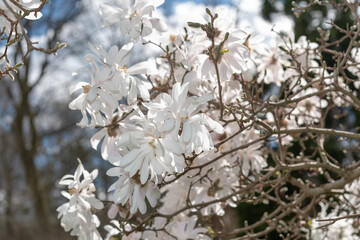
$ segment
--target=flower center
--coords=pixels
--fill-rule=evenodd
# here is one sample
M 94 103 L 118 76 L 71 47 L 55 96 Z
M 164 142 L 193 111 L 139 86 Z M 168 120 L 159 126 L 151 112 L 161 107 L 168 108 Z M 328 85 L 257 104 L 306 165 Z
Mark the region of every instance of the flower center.
M 169 38 L 171 40 L 169 41 L 173 43 L 175 41 L 176 37 L 176 36 L 171 34 Z
M 154 138 L 149 142 L 148 143 L 152 148 L 156 148 L 154 144 L 155 143 L 155 139 Z
M 121 72 L 122 71 L 125 73 L 127 73 L 127 70 L 126 65 L 122 66 L 122 67 L 118 65 L 116 66 L 116 70 Z
M 77 189 L 75 188 L 71 188 L 73 189 L 69 189 L 68 192 L 72 195 L 74 195 L 77 191 Z
M 90 91 L 91 87 L 90 85 L 84 85 L 85 86 L 82 86 L 83 90 L 83 94 L 84 93 L 86 94 Z
M 249 50 L 251 52 L 253 52 L 253 50 L 249 45 L 249 40 L 247 39 L 244 44 Z
M 306 111 L 310 112 L 312 109 L 314 105 L 312 102 L 308 101 L 306 101 L 305 106 Z

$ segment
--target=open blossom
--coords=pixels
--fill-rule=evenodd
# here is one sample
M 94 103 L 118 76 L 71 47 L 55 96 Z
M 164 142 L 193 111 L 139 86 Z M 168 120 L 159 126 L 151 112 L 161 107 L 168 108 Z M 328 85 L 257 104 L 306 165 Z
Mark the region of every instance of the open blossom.
M 123 114 L 129 114 L 132 108 L 124 105 L 120 105 L 117 112 L 109 119 L 106 119 L 106 126 L 93 135 L 90 141 L 92 147 L 96 150 L 101 143 L 101 155 L 103 159 L 111 161 L 120 155 L 119 154 L 115 147 L 115 143 L 122 132 L 122 123 L 118 121 L 120 121 Z
M 173 236 L 174 236 L 179 240 L 185 240 L 189 239 L 200 240 L 206 240 L 211 238 L 207 236 L 203 233 L 207 233 L 208 231 L 206 228 L 202 227 L 196 227 L 197 216 L 193 216 L 181 221 L 175 221 L 174 225 L 172 227 L 171 225 L 171 230 L 170 230 Z
M 225 34 L 228 32 L 237 34 L 238 29 L 235 24 L 236 18 L 236 14 L 235 9 L 230 9 L 223 6 L 218 6 L 213 9 L 218 15 L 217 19 L 212 23 L 214 24 L 215 34 L 214 39 L 216 44 L 217 44 L 224 40 Z M 192 28 L 193 34 L 196 42 L 202 42 L 207 41 L 207 43 L 212 42 L 208 38 L 206 32 L 199 28 Z M 211 20 L 208 14 L 204 12 L 202 16 L 195 16 L 194 21 L 195 20 L 202 24 L 206 24 L 211 21 Z M 241 30 L 238 34 L 242 35 Z
M 260 173 L 261 170 L 267 166 L 267 163 L 264 157 L 264 153 L 261 149 L 262 145 L 262 142 L 259 142 L 252 144 L 248 147 L 239 151 L 238 154 L 238 160 L 237 160 L 240 164 L 242 172 L 245 176 L 248 176 L 250 171 L 258 173 Z M 256 130 L 252 128 L 248 131 L 244 132 L 244 134 L 239 135 L 239 139 L 235 139 L 234 141 L 236 141 L 238 145 L 239 143 L 244 144 L 259 138 L 259 135 Z
M 170 213 L 180 209 L 186 206 L 186 200 L 189 193 L 189 191 L 188 187 L 191 182 L 189 178 L 182 178 L 177 180 L 171 184 L 165 185 L 161 190 L 162 193 L 166 193 L 162 198 L 161 200 L 162 204 L 160 209 L 159 210 L 160 212 L 165 213 Z M 190 193 L 191 195 L 193 191 L 191 188 Z
M 360 60 L 360 53 L 359 48 L 353 48 L 351 51 L 351 57 L 355 60 L 353 61 L 348 61 L 348 63 L 350 66 L 348 68 L 349 71 L 357 77 L 357 78 L 354 82 L 354 84 L 355 88 L 359 89 L 360 87 L 360 82 L 359 78 L 360 74 L 360 70 L 359 66 Z
M 105 124 L 105 120 L 102 114 L 106 117 L 110 117 L 118 105 L 116 100 L 110 93 L 110 89 L 106 85 L 106 83 L 100 81 L 91 75 L 92 80 L 92 84 L 84 82 L 80 82 L 72 87 L 69 91 L 72 93 L 82 88 L 82 93 L 75 99 L 69 104 L 69 108 L 73 110 L 80 110 L 82 114 L 82 120 L 77 124 L 83 128 L 89 124 L 87 113 L 91 116 L 90 126 L 94 127 L 97 125 L 102 126 Z
M 157 186 L 151 181 L 146 182 L 145 184 L 141 184 L 140 180 L 138 175 L 130 177 L 128 173 L 123 171 L 123 169 L 119 167 L 115 167 L 108 170 L 107 175 L 114 176 L 118 177 L 118 179 L 111 187 L 110 185 L 109 191 L 115 190 L 114 195 L 114 201 L 116 204 L 120 204 L 124 205 L 128 203 L 130 206 L 130 214 L 136 213 L 137 209 L 143 214 L 146 212 L 147 208 L 145 200 L 146 197 L 151 206 L 155 207 L 160 196 L 160 192 Z
M 284 57 L 284 53 L 279 50 L 278 47 L 274 47 L 269 49 L 265 48 L 264 50 L 260 51 L 258 58 L 254 61 L 258 63 L 258 67 L 257 69 L 260 73 L 259 78 L 258 76 L 258 81 L 264 81 L 264 83 L 269 84 L 274 83 L 279 86 L 286 80 L 284 74 L 283 65 L 288 65 L 289 63 L 285 55 Z
M 115 238 L 112 238 L 112 237 L 120 235 L 122 240 L 128 240 L 141 239 L 141 233 L 139 232 L 134 232 L 128 235 L 122 234 L 122 228 L 120 225 L 119 221 L 115 220 L 111 220 L 113 221 L 110 221 L 111 225 L 105 225 L 104 228 L 107 232 L 107 236 L 106 236 L 105 240 L 111 240 Z M 131 229 L 131 228 L 130 224 L 126 224 L 124 227 L 126 231 L 130 231 Z
M 297 122 L 299 125 L 306 124 L 311 124 L 319 122 L 319 118 L 320 119 L 322 115 L 321 108 L 323 108 L 327 106 L 327 101 L 323 99 L 320 99 L 317 95 L 309 97 L 305 99 L 298 102 L 296 107 L 293 112 L 293 113 L 297 118 Z M 304 90 L 297 95 L 295 96 L 299 97 L 302 97 L 316 92 L 318 90 L 314 88 L 309 88 L 305 90 Z
M 201 204 L 210 202 L 233 194 L 239 187 L 240 171 L 240 164 L 234 161 L 234 157 L 228 156 L 230 158 L 224 157 L 208 165 L 202 169 L 202 174 L 208 176 L 198 184 L 196 184 L 192 187 L 191 198 L 192 204 Z M 224 201 L 221 201 L 210 204 L 202 208 L 201 211 L 202 215 L 207 216 L 214 214 L 222 217 L 225 213 L 225 206 L 237 207 L 232 200 L 236 200 L 236 195 Z M 210 152 L 206 154 L 202 154 L 200 158 L 196 158 L 201 161 L 193 164 L 199 165 L 207 163 L 214 159 L 216 157 L 221 156 L 220 150 L 218 153 Z
M 110 48 L 108 52 L 101 46 L 89 44 L 89 48 L 95 54 L 88 54 L 85 58 L 94 68 L 95 73 L 96 72 L 100 71 L 102 78 L 106 79 L 106 83 L 112 94 L 114 96 L 119 100 L 123 97 L 127 97 L 128 104 L 133 104 L 139 95 L 143 100 L 149 100 L 149 94 L 148 90 L 150 87 L 149 83 L 138 78 L 134 75 L 149 74 L 156 74 L 157 72 L 155 62 L 152 58 L 146 61 L 135 64 L 129 67 L 128 65 L 131 55 L 131 51 L 133 47 L 133 43 L 128 43 L 119 50 L 117 46 L 115 45 Z
M 259 173 L 268 165 L 262 149 L 263 145 L 263 141 L 259 141 L 254 143 L 243 149 L 239 149 L 239 150 L 231 154 L 231 157 L 228 161 L 230 165 L 236 165 L 240 166 L 242 174 L 247 177 L 252 173 Z M 222 152 L 225 152 L 242 145 L 250 142 L 255 141 L 260 138 L 259 131 L 253 128 L 248 129 L 250 130 L 245 130 L 240 134 L 237 135 L 229 141 L 221 145 L 218 149 Z M 230 124 L 226 128 L 226 134 L 230 136 L 234 131 L 234 125 Z
M 81 82 L 76 84 L 69 89 L 72 93 L 82 88 L 82 93 L 69 104 L 70 109 L 75 110 L 80 110 L 82 114 L 82 119 L 78 125 L 84 127 L 88 125 L 88 118 L 87 113 L 91 116 L 90 126 L 94 127 L 95 125 L 104 126 L 107 119 L 111 118 L 118 105 L 118 101 L 126 95 L 128 104 L 134 104 L 139 94 L 142 99 L 149 100 L 149 84 L 132 75 L 156 73 L 156 69 L 155 62 L 150 60 L 145 62 L 141 62 L 127 68 L 126 64 L 128 63 L 131 54 L 129 54 L 134 44 L 130 43 L 125 45 L 119 50 L 115 45 L 107 52 L 100 46 L 89 44 L 90 48 L 94 54 L 88 54 L 85 58 L 92 66 L 94 70 L 93 72 L 86 68 L 90 75 L 91 83 Z
M 176 83 L 173 87 L 172 94 L 171 96 L 165 93 L 160 95 L 157 103 L 149 103 L 143 104 L 149 109 L 148 114 L 149 119 L 153 119 L 157 123 L 159 132 L 172 134 L 173 139 L 178 139 L 180 134 L 180 141 L 186 145 L 186 153 L 190 153 L 194 151 L 199 154 L 202 151 L 207 151 L 213 147 L 213 143 L 208 129 L 209 129 L 218 133 L 223 133 L 223 127 L 204 113 L 199 113 L 205 103 L 212 99 L 212 94 L 205 94 L 200 97 L 193 96 L 188 98 L 187 95 L 189 88 L 189 83 L 182 84 Z
M 57 218 L 61 218 L 61 226 L 67 231 L 71 231 L 70 235 L 77 236 L 81 240 L 89 239 L 91 240 L 102 239 L 96 227 L 99 227 L 100 223 L 96 215 L 92 214 L 91 208 L 102 209 L 104 206 L 102 202 L 95 198 L 94 192 L 96 191 L 93 181 L 97 176 L 98 172 L 97 168 L 90 173 L 86 171 L 79 159 L 79 164 L 74 174 L 75 175 L 66 175 L 60 180 L 59 184 L 64 185 L 68 185 L 69 192 L 63 191 L 61 192 L 63 196 L 69 199 L 69 202 L 62 204 L 57 210 L 59 213 Z
M 316 218 L 311 221 L 311 235 L 308 234 L 308 240 L 310 235 L 312 240 L 336 240 L 340 239 L 345 240 L 359 240 L 358 232 L 356 227 L 354 227 L 358 225 L 355 218 L 347 218 L 345 217 L 349 215 L 346 212 L 338 213 L 338 209 L 336 208 L 329 212 L 328 209 L 329 205 L 320 202 L 321 210 Z M 320 222 L 316 219 L 328 219 L 336 218 L 338 217 L 344 217 L 345 219 L 340 220 L 335 222 L 327 227 L 320 227 L 327 224 L 330 222 Z
M 244 44 L 247 34 L 241 30 L 237 30 L 235 33 L 231 33 L 226 41 L 220 43 L 213 48 L 211 53 L 206 53 L 200 54 L 198 55 L 199 67 L 199 73 L 203 76 L 208 76 L 214 78 L 216 75 L 216 70 L 214 64 L 215 62 L 218 67 L 220 78 L 222 80 L 230 80 L 233 73 L 240 73 L 248 68 L 246 63 L 250 56 L 249 50 Z M 211 59 L 208 54 L 211 54 L 215 59 Z M 198 47 L 201 49 L 201 46 Z
M 319 65 L 318 61 L 321 59 L 317 55 L 316 51 L 318 47 L 318 43 L 310 42 L 306 36 L 300 36 L 296 43 L 295 40 L 294 33 L 290 33 L 290 36 L 284 39 L 285 41 L 281 44 L 287 51 L 291 52 L 293 59 L 297 61 L 298 67 L 302 74 L 306 72 L 312 72 L 319 75 Z M 299 72 L 293 68 L 287 68 L 284 73 L 285 77 L 286 78 L 299 77 Z
M 104 17 L 108 24 L 112 24 L 120 20 L 120 27 L 121 33 L 125 35 L 129 35 L 131 40 L 135 42 L 141 37 L 145 37 L 151 34 L 154 28 L 155 29 L 160 32 L 166 31 L 167 29 L 166 25 L 160 19 L 153 16 L 155 9 L 162 4 L 165 0 L 124 0 L 119 2 L 119 6 L 115 7 L 111 5 L 106 4 L 102 4 L 101 7 L 100 14 Z
M 156 125 L 150 121 L 139 110 L 139 116 L 133 116 L 131 119 L 132 123 L 125 124 L 126 131 L 118 138 L 116 145 L 120 152 L 123 152 L 123 157 L 118 159 L 119 166 L 124 168 L 124 171 L 128 172 L 132 178 L 137 172 L 140 176 L 141 183 L 143 184 L 148 180 L 149 174 L 153 180 L 157 181 L 157 176 L 163 174 L 164 171 L 172 173 L 177 170 L 177 166 L 183 167 L 184 163 L 184 158 L 182 155 L 186 149 L 182 143 L 173 140 L 168 136 L 166 137 L 162 136 L 158 130 Z

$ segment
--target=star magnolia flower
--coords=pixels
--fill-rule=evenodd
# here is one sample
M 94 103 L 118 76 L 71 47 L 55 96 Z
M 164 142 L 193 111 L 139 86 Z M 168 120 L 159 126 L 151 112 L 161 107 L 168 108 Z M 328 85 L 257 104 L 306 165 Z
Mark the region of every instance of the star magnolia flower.
M 206 240 L 211 238 L 203 234 L 208 232 L 207 228 L 201 227 L 196 227 L 197 218 L 196 216 L 192 216 L 187 219 L 184 219 L 184 221 L 177 221 L 171 228 L 171 234 L 177 238 L 175 239 L 182 240 L 192 239 L 197 240 Z
M 247 34 L 241 30 L 237 30 L 237 32 L 231 33 L 226 41 L 215 46 L 212 53 L 210 53 L 214 56 L 214 60 L 211 59 L 208 54 L 198 54 L 199 68 L 199 73 L 203 76 L 208 76 L 212 78 L 216 77 L 216 71 L 214 66 L 214 62 L 217 64 L 221 80 L 230 80 L 232 75 L 247 70 L 247 65 L 246 63 L 250 56 L 249 49 L 244 44 Z
M 199 204 L 213 201 L 231 195 L 240 186 L 239 181 L 240 177 L 239 174 L 241 170 L 238 164 L 234 163 L 234 161 L 228 161 L 228 157 L 232 160 L 234 159 L 229 156 L 227 157 L 223 157 L 217 161 L 214 162 L 205 167 L 201 171 L 201 176 L 207 176 L 206 178 L 200 181 L 192 187 L 190 198 L 193 204 Z M 236 207 L 233 201 L 237 198 L 234 195 L 232 198 L 227 200 L 210 204 L 200 210 L 203 216 L 208 216 L 214 214 L 222 217 L 225 213 L 225 207 L 229 206 Z M 222 155 L 220 151 L 216 153 L 209 152 L 198 157 L 193 163 L 194 166 L 207 163 L 217 157 Z
M 113 5 L 103 4 L 101 6 L 100 14 L 104 17 L 108 24 L 112 24 L 120 20 L 120 27 L 121 33 L 125 35 L 129 35 L 131 40 L 135 42 L 141 37 L 145 37 L 151 34 L 154 27 L 158 32 L 163 32 L 167 31 L 166 25 L 158 18 L 152 16 L 156 8 L 162 4 L 165 0 L 121 0 L 119 3 L 120 7 L 114 7 Z
M 95 214 L 92 214 L 90 210 L 83 210 L 80 208 L 75 209 L 68 204 L 70 203 L 65 203 L 56 210 L 59 212 L 58 217 L 59 219 L 61 216 L 61 225 L 66 232 L 71 230 L 70 235 L 73 236 L 77 236 L 79 240 L 102 240 L 101 236 L 97 229 L 100 225 L 100 222 L 98 218 Z
M 133 43 L 128 43 L 119 50 L 117 46 L 112 46 L 108 52 L 105 51 L 102 46 L 89 44 L 89 48 L 95 54 L 88 54 L 85 58 L 94 68 L 95 72 L 99 71 L 97 67 L 99 63 L 102 67 L 101 72 L 101 76 L 105 78 L 108 87 L 117 98 L 119 101 L 122 97 L 127 96 L 128 104 L 132 104 L 137 100 L 138 93 L 143 100 L 149 100 L 149 94 L 148 90 L 150 87 L 150 83 L 143 81 L 133 75 L 148 74 L 156 74 L 157 72 L 155 61 L 154 59 L 138 63 L 130 67 L 127 66 L 131 56 L 131 51 L 133 47 Z
M 125 124 L 125 128 L 127 128 L 119 138 L 116 144 L 119 150 L 124 152 L 123 156 L 118 161 L 118 165 L 124 168 L 124 171 L 128 172 L 132 178 L 137 172 L 140 176 L 141 184 L 144 184 L 148 179 L 150 173 L 152 179 L 157 179 L 157 175 L 161 175 L 165 171 L 171 173 L 175 171 L 180 167 L 183 168 L 184 164 L 184 157 L 181 155 L 184 153 L 185 149 L 184 145 L 171 139 L 170 136 L 161 136 L 155 124 L 152 123 L 138 110 L 139 116 L 134 116 L 130 119 L 133 123 Z
M 96 54 L 89 54 L 84 58 L 94 67 L 94 74 L 88 68 L 84 69 L 89 72 L 91 79 L 91 84 L 85 82 L 81 82 L 76 84 L 69 89 L 71 93 L 80 89 L 84 90 L 80 95 L 69 104 L 69 108 L 73 110 L 81 110 L 82 115 L 82 119 L 78 125 L 84 127 L 88 125 L 88 120 L 87 113 L 91 116 L 90 126 L 104 126 L 107 119 L 111 118 L 118 105 L 118 101 L 127 95 L 128 104 L 134 104 L 138 95 L 145 100 L 149 100 L 149 94 L 148 90 L 151 85 L 132 75 L 145 74 L 152 74 L 157 72 L 155 62 L 151 60 L 139 63 L 127 68 L 126 65 L 129 60 L 131 50 L 134 44 L 130 43 L 118 50 L 117 46 L 114 46 L 107 52 L 100 46 L 89 44 L 89 48 Z
M 239 29 L 236 26 L 235 21 L 236 23 L 237 13 L 234 9 L 230 9 L 223 6 L 218 6 L 220 7 L 216 7 L 211 11 L 218 14 L 218 16 L 214 22 L 215 34 L 214 39 L 216 44 L 218 44 L 224 39 L 226 32 L 230 32 L 233 34 L 239 34 L 238 38 L 239 37 L 243 38 L 243 32 L 241 31 L 238 32 Z M 206 41 L 208 46 L 212 43 L 207 36 L 205 31 L 200 28 L 190 28 L 194 33 L 195 42 L 202 42 Z M 206 24 L 211 21 L 211 20 L 208 14 L 204 12 L 203 16 L 198 16 L 197 12 L 195 17 L 200 19 L 193 19 L 197 22 L 204 24 Z
M 100 143 L 101 145 L 101 155 L 104 160 L 110 160 L 110 161 L 118 156 L 120 156 L 115 146 L 115 143 L 122 132 L 123 125 L 119 121 L 124 113 L 129 113 L 132 108 L 128 106 L 120 105 L 116 113 L 109 120 L 108 118 L 106 122 L 107 127 L 102 128 L 101 130 L 94 134 L 90 140 L 91 145 L 96 151 Z
M 348 61 L 348 63 L 350 66 L 348 68 L 349 71 L 357 77 L 357 78 L 354 82 L 354 87 L 358 89 L 360 88 L 360 79 L 359 81 L 360 73 L 359 65 L 360 59 L 360 53 L 359 48 L 353 48 L 351 51 L 351 57 L 355 60 L 353 61 Z
M 85 170 L 80 160 L 78 158 L 79 164 L 74 174 L 75 175 L 66 175 L 60 180 L 59 184 L 64 185 L 68 185 L 69 193 L 63 191 L 62 193 L 65 197 L 69 198 L 71 203 L 76 202 L 82 205 L 83 208 L 89 209 L 92 207 L 98 209 L 103 209 L 103 203 L 94 197 L 95 187 L 93 183 L 94 179 L 98 176 L 98 172 L 97 168 L 90 173 Z M 82 180 L 79 179 L 83 176 Z
M 144 106 L 148 108 L 148 118 L 151 119 L 157 123 L 158 129 L 161 133 L 167 133 L 171 134 L 173 139 L 178 139 L 186 145 L 186 153 L 191 153 L 194 151 L 199 154 L 202 151 L 207 151 L 213 147 L 213 143 L 208 129 L 221 134 L 224 131 L 221 125 L 203 113 L 198 113 L 206 102 L 212 99 L 212 94 L 205 94 L 200 97 L 195 96 L 186 98 L 189 88 L 189 83 L 182 84 L 176 83 L 173 87 L 172 92 L 172 96 L 164 93 L 159 96 L 159 103 L 144 103 Z
M 263 168 L 267 167 L 267 163 L 264 157 L 264 153 L 261 149 L 263 144 L 262 142 L 258 142 L 253 144 L 248 147 L 237 152 L 238 156 L 238 160 L 237 160 L 240 164 L 242 172 L 245 177 L 249 175 L 250 170 L 254 172 L 259 173 Z M 248 143 L 248 142 L 253 141 L 259 137 L 259 133 L 252 128 L 248 131 L 244 132 L 244 133 L 239 135 L 239 139 L 234 139 L 234 143 L 237 146 Z
M 143 214 L 147 211 L 145 200 L 146 197 L 151 206 L 155 207 L 160 196 L 160 192 L 158 188 L 152 181 L 148 181 L 146 184 L 142 185 L 138 175 L 131 177 L 126 171 L 125 173 L 121 167 L 115 167 L 108 170 L 107 173 L 108 176 L 116 176 L 120 178 L 112 185 L 110 187 L 108 191 L 112 191 L 115 190 L 114 195 L 114 201 L 116 204 L 120 204 L 124 205 L 129 202 L 130 208 L 130 213 L 133 214 L 138 210 Z
M 82 119 L 77 125 L 81 127 L 89 126 L 94 127 L 97 125 L 100 126 L 104 126 L 106 118 L 112 117 L 113 111 L 117 108 L 118 104 L 115 97 L 111 95 L 110 90 L 107 86 L 105 82 L 102 82 L 97 79 L 91 73 L 92 84 L 84 82 L 80 82 L 70 88 L 70 94 L 80 89 L 83 90 L 81 94 L 68 105 L 71 110 L 80 110 L 82 114 Z M 90 126 L 87 112 L 90 116 Z M 104 114 L 105 118 L 101 115 Z
M 74 174 L 75 175 L 66 175 L 60 180 L 59 184 L 64 185 L 68 185 L 69 192 L 61 191 L 63 196 L 69 199 L 69 202 L 62 205 L 57 209 L 59 213 L 57 218 L 61 218 L 61 226 L 67 231 L 71 231 L 71 235 L 80 237 L 78 239 L 102 239 L 96 228 L 100 225 L 100 223 L 97 217 L 91 213 L 91 208 L 102 209 L 104 206 L 102 202 L 95 198 L 94 193 L 96 189 L 92 181 L 97 177 L 98 172 L 97 168 L 90 173 L 86 171 L 80 161 L 79 159 L 79 164 Z M 82 175 L 84 177 L 80 180 Z
M 317 218 L 311 221 L 311 235 L 307 233 L 307 236 L 311 236 L 311 240 L 335 240 L 339 239 L 346 240 L 359 240 L 360 238 L 357 234 L 358 233 L 357 224 L 358 224 L 354 218 L 345 218 L 350 214 L 344 211 L 339 214 L 339 209 L 335 208 L 330 212 L 328 211 L 329 205 L 322 202 L 320 202 L 321 210 L 318 214 Z M 344 217 L 344 219 L 339 221 L 335 221 L 330 227 L 322 227 L 326 222 L 315 221 L 318 219 L 332 219 L 339 217 Z M 307 228 L 305 231 L 308 232 Z
M 236 151 L 231 154 L 231 159 L 228 160 L 231 167 L 236 165 L 241 168 L 241 172 L 245 177 L 249 176 L 250 172 L 255 173 L 260 173 L 263 168 L 267 167 L 266 157 L 264 157 L 264 153 L 261 148 L 263 147 L 263 142 L 259 142 L 252 144 L 246 148 Z M 223 144 L 219 148 L 220 152 L 228 151 L 241 145 L 246 144 L 255 140 L 259 138 L 259 132 L 252 127 L 250 130 L 244 131 L 233 138 L 229 141 Z M 229 124 L 226 128 L 226 135 L 230 136 L 239 128 L 234 124 Z M 226 181 L 229 182 L 229 180 Z
M 104 229 L 108 232 L 106 237 L 105 240 L 109 240 L 116 239 L 111 237 L 121 234 L 123 231 L 121 226 L 120 225 L 119 221 L 115 220 L 113 220 L 109 222 L 113 225 L 106 225 L 105 224 Z M 134 232 L 126 236 L 125 234 L 122 234 L 121 239 L 124 240 L 128 240 L 141 239 L 141 232 Z M 131 226 L 128 224 L 127 223 L 124 227 L 126 231 L 131 231 Z
M 294 33 L 290 33 L 290 37 L 284 39 L 284 43 L 279 44 L 291 53 L 292 51 L 292 57 L 296 60 L 299 65 L 299 69 L 301 70 L 301 74 L 305 74 L 305 72 L 311 72 L 315 74 L 321 74 L 318 61 L 320 61 L 320 59 L 316 52 L 319 44 L 307 40 L 306 36 L 300 36 L 297 42 L 295 43 Z M 287 68 L 285 72 L 284 71 L 285 78 L 298 78 L 299 76 L 298 70 L 291 68 Z
M 191 183 L 191 178 L 182 178 L 177 180 L 171 184 L 166 185 L 163 187 L 161 189 L 162 194 L 166 194 L 162 197 L 161 201 L 163 204 L 162 203 L 160 210 L 159 208 L 159 212 L 164 213 L 169 213 L 174 212 L 186 206 L 187 197 L 189 193 L 189 191 L 188 187 Z M 193 189 L 190 189 L 190 195 L 193 191 Z
M 327 101 L 323 99 L 321 99 L 317 96 L 311 96 L 297 103 L 297 105 L 293 112 L 293 113 L 297 118 L 297 122 L 299 125 L 306 124 L 311 124 L 319 122 L 319 118 L 320 119 L 322 115 L 321 108 L 323 108 L 327 107 Z M 300 97 L 314 93 L 318 90 L 314 88 L 309 88 L 297 94 L 297 97 Z
M 274 83 L 279 86 L 286 80 L 284 76 L 283 64 L 284 65 L 289 65 L 289 63 L 286 59 L 286 58 L 283 54 L 278 48 L 279 47 L 272 47 L 274 48 L 266 49 L 266 48 L 262 51 L 260 52 L 260 56 L 254 61 L 258 63 L 258 70 L 260 74 L 258 78 L 258 82 L 264 81 L 264 83 L 269 84 Z

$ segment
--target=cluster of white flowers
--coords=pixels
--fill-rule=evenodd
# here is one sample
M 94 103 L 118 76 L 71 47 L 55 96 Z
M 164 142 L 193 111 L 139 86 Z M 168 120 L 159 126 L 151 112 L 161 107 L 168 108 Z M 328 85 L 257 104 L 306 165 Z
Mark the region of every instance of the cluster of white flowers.
M 104 206 L 100 200 L 96 199 L 94 193 L 96 189 L 93 183 L 98 174 L 98 170 L 95 170 L 90 173 L 84 169 L 83 166 L 79 159 L 79 164 L 74 174 L 75 175 L 66 175 L 60 180 L 59 184 L 68 186 L 68 191 L 63 191 L 60 193 L 70 201 L 57 208 L 58 214 L 58 218 L 61 218 L 61 226 L 67 231 L 71 230 L 70 234 L 83 240 L 88 239 L 93 240 L 102 239 L 97 229 L 100 224 L 98 217 L 91 212 L 92 208 L 99 210 L 103 208 Z
M 108 214 L 112 220 L 119 214 L 121 221 L 113 220 L 105 228 L 108 233 L 106 239 L 119 234 L 125 239 L 167 239 L 171 236 L 180 239 L 208 239 L 211 234 L 200 217 L 215 215 L 224 216 L 228 207 L 236 207 L 241 198 L 237 193 L 248 182 L 255 181 L 268 166 L 266 148 L 282 145 L 291 146 L 294 138 L 285 131 L 305 126 L 313 126 L 319 123 L 323 116 L 323 110 L 332 101 L 337 104 L 336 97 L 342 94 L 324 96 L 318 93 L 323 89 L 315 84 L 309 84 L 309 75 L 325 76 L 324 86 L 330 89 L 331 82 L 338 81 L 337 77 L 321 68 L 318 53 L 318 45 L 309 41 L 303 36 L 296 41 L 293 36 L 280 36 L 274 47 L 267 47 L 256 34 L 241 30 L 220 11 L 213 16 L 208 10 L 209 21 L 201 23 L 189 23 L 190 28 L 184 34 L 172 35 L 167 46 L 150 41 L 154 29 L 163 33 L 166 28 L 162 21 L 153 15 L 156 8 L 164 1 L 122 0 L 116 8 L 111 4 L 103 4 L 100 13 L 108 24 L 118 24 L 122 34 L 130 36 L 130 42 L 120 48 L 113 46 L 108 50 L 95 44 L 88 44 L 92 53 L 85 57 L 91 68 L 82 68 L 89 73 L 91 82 L 80 82 L 71 87 L 70 92 L 83 91 L 69 105 L 70 109 L 82 111 L 82 119 L 78 125 L 82 127 L 103 128 L 91 137 L 91 144 L 94 149 L 101 148 L 102 158 L 114 166 L 107 171 L 108 176 L 117 178 L 107 191 L 112 193 L 113 204 Z M 80 164 L 74 176 L 65 176 L 60 184 L 69 185 L 70 193 L 63 193 L 70 201 L 58 209 L 62 224 L 67 231 L 72 229 L 72 236 L 100 238 L 96 228 L 99 224 L 97 218 L 90 212 L 91 208 L 100 209 L 104 206 L 93 197 L 94 187 L 92 182 L 97 172 L 87 173 Z M 279 107 L 270 108 L 262 115 L 253 112 L 249 97 L 257 94 L 245 89 L 247 84 L 264 84 L 278 91 L 282 88 L 288 89 L 284 100 L 279 101 L 280 96 L 265 97 L 268 104 L 280 102 Z M 128 66 L 134 43 L 139 40 L 159 46 L 163 51 L 164 56 Z M 151 210 L 160 214 L 145 226 L 134 227 L 129 220 L 134 216 L 147 213 Z M 263 124 L 259 127 L 255 124 L 260 117 Z M 274 135 L 273 127 L 278 128 L 278 133 Z M 354 63 L 353 73 L 358 74 Z M 237 105 L 239 109 L 233 110 L 232 105 Z M 262 136 L 269 131 L 267 139 Z M 267 141 L 276 145 L 266 145 Z M 83 172 L 84 180 L 79 180 Z M 358 52 L 353 52 L 355 59 Z
M 303 229 L 307 232 L 307 239 L 318 240 L 336 240 L 340 239 L 349 240 L 359 240 L 358 232 L 354 231 L 358 226 L 357 221 L 353 218 L 345 218 L 349 214 L 343 211 L 339 213 L 340 208 L 336 208 L 329 211 L 329 205 L 322 203 L 320 203 L 321 209 L 316 219 L 311 220 L 310 224 L 311 232 L 307 229 Z M 328 224 L 331 223 L 331 219 L 339 217 L 344 217 L 344 219 L 337 221 L 329 226 Z M 318 221 L 320 220 L 329 220 L 327 221 Z
M 100 13 L 104 18 L 108 24 L 112 24 L 120 21 L 120 30 L 123 35 L 129 35 L 130 39 L 135 42 L 139 40 L 140 37 L 145 37 L 151 34 L 154 28 L 155 29 L 160 32 L 163 32 L 167 30 L 166 25 L 158 18 L 153 16 L 156 8 L 162 4 L 163 4 L 164 0 L 149 0 L 145 1 L 139 0 L 134 1 L 132 0 L 125 0 L 117 2 L 119 6 L 115 6 L 112 4 L 107 4 L 105 3 L 101 5 Z

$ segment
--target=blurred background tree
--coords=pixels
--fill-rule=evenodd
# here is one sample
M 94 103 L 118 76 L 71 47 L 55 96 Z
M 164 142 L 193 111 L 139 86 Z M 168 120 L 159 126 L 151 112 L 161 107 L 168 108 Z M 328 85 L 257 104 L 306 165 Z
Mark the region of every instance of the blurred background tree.
M 79 116 L 73 114 L 67 107 L 70 97 L 67 90 L 73 69 L 69 65 L 73 56 L 84 50 L 83 44 L 71 44 L 67 49 L 63 49 L 57 56 L 34 52 L 24 60 L 24 65 L 15 76 L 15 80 L 5 79 L 0 86 L 0 137 L 1 141 L 0 150 L 1 167 L 0 172 L 0 209 L 2 213 L 0 219 L 0 239 L 70 239 L 69 234 L 64 232 L 60 227 L 55 213 L 61 199 L 56 183 L 65 173 L 73 171 L 77 166 L 76 157 L 82 158 L 83 163 L 95 164 L 99 158 L 95 151 L 91 151 L 87 138 L 91 135 L 75 126 Z M 42 9 L 43 17 L 36 21 L 24 21 L 24 25 L 28 31 L 28 37 L 39 42 L 38 46 L 52 47 L 58 42 L 69 42 L 68 33 L 74 26 L 74 22 L 86 11 L 79 1 L 56 0 Z M 24 46 L 20 43 L 9 54 L 13 61 L 19 60 L 24 53 Z M 92 33 L 88 31 L 81 35 L 82 39 L 72 36 L 73 42 L 87 42 Z

